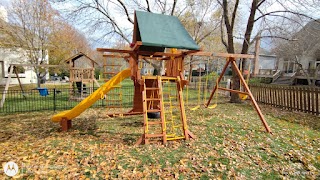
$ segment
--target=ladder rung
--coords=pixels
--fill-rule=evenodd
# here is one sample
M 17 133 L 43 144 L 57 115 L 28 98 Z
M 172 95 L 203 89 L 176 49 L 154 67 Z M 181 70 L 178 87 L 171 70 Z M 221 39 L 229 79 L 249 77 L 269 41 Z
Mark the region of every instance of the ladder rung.
M 147 110 L 147 112 L 161 112 L 161 110 L 159 109 L 151 109 Z
M 184 137 L 180 136 L 182 137 L 177 137 L 167 138 L 168 142 L 170 140 L 172 140 L 185 139 L 185 137 Z
M 159 88 L 154 88 L 156 87 L 149 88 L 147 87 L 144 89 L 149 90 L 159 90 Z
M 148 98 L 145 100 L 150 101 L 160 101 L 160 98 Z
M 146 134 L 146 138 L 153 138 L 158 137 L 162 137 L 165 135 L 163 134 Z
M 155 125 L 162 124 L 162 121 L 148 121 L 148 125 Z

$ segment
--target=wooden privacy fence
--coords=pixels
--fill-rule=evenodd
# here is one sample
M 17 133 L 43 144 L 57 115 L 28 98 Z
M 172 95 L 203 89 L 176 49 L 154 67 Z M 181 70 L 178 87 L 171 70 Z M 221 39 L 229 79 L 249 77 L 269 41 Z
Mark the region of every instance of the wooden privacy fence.
M 276 107 L 284 108 L 285 109 L 299 111 L 313 114 L 320 115 L 319 109 L 320 93 L 320 87 L 296 86 L 292 86 L 270 85 L 256 85 L 254 84 L 249 86 L 257 102 L 267 104 Z

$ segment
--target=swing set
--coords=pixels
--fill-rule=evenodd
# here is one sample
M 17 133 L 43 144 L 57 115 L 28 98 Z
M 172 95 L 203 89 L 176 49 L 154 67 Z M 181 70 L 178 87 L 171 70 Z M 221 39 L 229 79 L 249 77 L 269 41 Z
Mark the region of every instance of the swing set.
M 24 99 L 26 99 L 26 97 L 20 78 L 17 69 L 17 67 L 37 67 L 44 68 L 55 67 L 59 67 L 59 65 L 52 65 L 44 64 L 40 65 L 34 64 L 10 64 L 9 67 L 9 71 L 8 76 L 5 87 L 3 91 L 2 100 L 1 98 L 0 107 L 1 109 L 4 105 L 6 99 L 6 95 L 8 91 L 11 80 L 13 76 L 13 72 L 15 74 L 17 79 L 19 83 L 19 86 L 22 92 Z M 47 89 L 42 88 L 38 88 L 39 92 L 39 93 L 41 96 L 45 96 L 48 95 L 48 91 L 45 90 Z
M 255 57 L 254 55 L 244 54 L 235 54 L 219 53 L 203 52 L 199 52 L 193 53 L 190 55 L 216 57 L 226 58 L 226 62 L 222 71 L 218 79 L 217 79 L 215 87 L 214 87 L 206 104 L 205 105 L 206 108 L 215 108 L 217 103 L 217 90 L 221 90 L 226 91 L 233 93 L 236 93 L 242 96 L 245 95 L 250 99 L 261 121 L 265 128 L 268 133 L 271 133 L 271 130 L 268 125 L 257 103 L 250 90 L 247 81 L 249 80 L 249 76 L 248 74 L 246 81 L 244 78 L 236 62 L 236 59 L 254 59 Z M 229 66 L 230 66 L 240 79 L 240 83 L 242 86 L 243 90 L 237 90 L 220 87 L 219 88 L 219 83 L 220 83 L 226 71 Z M 215 103 L 213 106 L 209 106 L 214 95 L 215 95 Z

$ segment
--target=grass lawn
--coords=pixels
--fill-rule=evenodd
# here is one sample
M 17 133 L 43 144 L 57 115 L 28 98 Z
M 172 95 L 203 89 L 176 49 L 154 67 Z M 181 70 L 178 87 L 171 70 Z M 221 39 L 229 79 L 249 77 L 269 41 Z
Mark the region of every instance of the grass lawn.
M 170 179 L 211 179 L 215 178 L 262 179 L 306 179 L 320 179 L 320 118 L 302 113 L 288 112 L 266 106 L 261 107 L 273 132 L 273 136 L 266 133 L 257 115 L 251 106 L 246 104 L 229 104 L 224 101 L 220 102 L 216 109 L 199 109 L 195 111 L 187 110 L 187 114 L 189 129 L 198 137 L 194 140 L 188 141 L 171 141 L 166 145 L 157 144 L 134 146 L 142 131 L 142 116 L 134 116 L 122 118 L 109 118 L 105 116 L 105 108 L 90 108 L 73 121 L 73 129 L 67 133 L 59 132 L 59 125 L 51 122 L 50 117 L 55 113 L 51 112 L 42 112 L 8 115 L 0 117 L 0 162 L 14 161 L 18 164 L 20 171 L 16 178 L 27 179 L 47 178 L 58 179 L 84 179 L 88 178 L 105 179 L 111 178 L 128 179 L 140 179 L 144 177 L 151 179 L 165 178 Z M 10 178 L 3 174 L 3 169 L 0 169 L 0 178 Z

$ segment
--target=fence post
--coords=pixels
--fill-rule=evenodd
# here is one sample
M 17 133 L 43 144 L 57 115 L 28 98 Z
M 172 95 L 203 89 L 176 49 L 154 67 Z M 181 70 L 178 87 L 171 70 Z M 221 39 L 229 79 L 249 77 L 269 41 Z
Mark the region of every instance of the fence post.
M 54 90 L 54 92 L 53 95 L 54 93 L 53 97 L 54 111 L 55 113 L 56 109 L 56 88 L 52 89 Z

